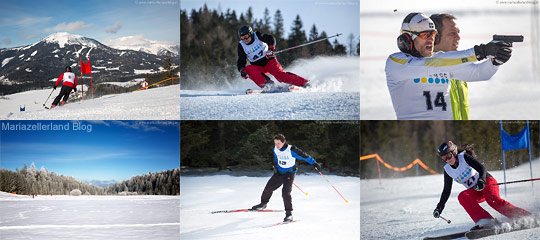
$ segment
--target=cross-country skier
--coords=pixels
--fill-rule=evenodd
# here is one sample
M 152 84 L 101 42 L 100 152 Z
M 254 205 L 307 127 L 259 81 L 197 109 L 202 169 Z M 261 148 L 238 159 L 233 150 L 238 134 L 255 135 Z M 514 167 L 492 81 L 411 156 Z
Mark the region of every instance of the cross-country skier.
M 63 96 L 63 98 L 61 104 L 63 106 L 68 99 L 68 98 L 72 90 L 77 91 L 77 79 L 75 74 L 70 71 L 72 71 L 70 66 L 66 66 L 66 72 L 61 75 L 56 82 L 54 86 L 54 89 L 56 89 L 60 82 L 60 81 L 64 81 L 62 83 L 62 87 L 59 94 L 54 100 L 50 108 L 54 108 L 60 101 Z
M 250 26 L 242 26 L 238 31 L 238 36 L 241 39 L 238 44 L 238 54 L 237 67 L 240 72 L 241 76 L 245 79 L 249 78 L 265 91 L 267 91 L 277 86 L 266 74 L 271 74 L 280 82 L 302 87 L 310 87 L 308 80 L 290 72 L 284 72 L 282 67 L 274 55 L 276 40 L 272 35 L 260 33 L 259 31 L 254 32 Z M 246 66 L 246 59 L 250 61 L 250 65 Z
M 433 53 L 434 39 L 437 32 L 433 21 L 422 13 L 411 13 L 404 19 L 401 29 L 401 34 L 398 38 L 398 46 L 401 52 L 394 53 L 387 58 L 385 70 L 388 88 L 391 96 L 394 109 L 399 120 L 410 119 L 433 119 L 451 120 L 453 116 L 450 104 L 454 104 L 450 98 L 450 79 L 458 79 L 469 82 L 489 80 L 496 72 L 500 65 L 508 61 L 511 55 L 510 43 L 493 41 L 486 44 L 477 45 L 467 50 Z M 488 61 L 480 61 L 488 58 L 492 58 Z
M 321 171 L 321 164 L 316 162 L 313 158 L 295 146 L 287 144 L 284 134 L 277 134 L 274 138 L 274 142 L 275 146 L 273 150 L 274 154 L 274 173 L 267 183 L 262 194 L 260 203 L 252 207 L 253 210 L 261 210 L 265 209 L 274 191 L 283 185 L 282 192 L 282 196 L 284 203 L 286 214 L 284 222 L 292 221 L 292 211 L 293 211 L 291 194 L 293 182 L 296 174 L 297 169 L 295 163 L 296 159 L 300 159 L 305 161 L 314 166 L 317 171 Z
M 455 21 L 457 18 L 451 14 L 443 13 L 438 13 L 430 15 L 430 19 L 434 22 L 437 33 L 434 40 L 434 52 L 441 52 L 457 51 L 461 37 L 460 36 L 460 29 Z M 453 117 L 454 120 L 469 120 L 469 113 L 468 90 L 467 82 L 452 78 L 450 81 L 450 95 Z
M 503 215 L 511 219 L 526 216 L 532 214 L 527 211 L 513 205 L 501 198 L 499 194 L 499 187 L 494 177 L 486 171 L 484 166 L 478 162 L 472 145 L 464 144 L 459 147 L 450 140 L 441 144 L 438 149 L 438 154 L 446 164 L 444 167 L 444 188 L 439 202 L 433 213 L 434 218 L 438 218 L 442 212 L 449 197 L 452 189 L 452 184 L 454 180 L 468 188 L 458 195 L 459 202 L 463 207 L 475 223 L 475 226 L 471 229 L 493 228 L 497 223 L 496 219 L 478 204 L 484 202 Z

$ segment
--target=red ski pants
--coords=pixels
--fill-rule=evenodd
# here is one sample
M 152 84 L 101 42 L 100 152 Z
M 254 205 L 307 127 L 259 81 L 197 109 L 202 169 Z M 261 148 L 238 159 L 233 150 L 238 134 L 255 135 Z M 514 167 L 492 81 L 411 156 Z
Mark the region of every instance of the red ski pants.
M 289 72 L 284 72 L 282 67 L 278 61 L 274 58 L 267 63 L 264 67 L 255 65 L 249 65 L 244 68 L 244 71 L 249 75 L 250 79 L 254 81 L 258 86 L 262 88 L 269 79 L 265 74 L 269 73 L 272 75 L 280 82 L 286 83 L 302 87 L 308 82 L 308 80 L 297 75 Z
M 481 191 L 477 191 L 473 188 L 470 188 L 462 192 L 457 196 L 460 203 L 475 223 L 482 219 L 489 219 L 494 218 L 478 204 L 486 200 L 488 205 L 503 215 L 509 218 L 515 218 L 530 215 L 530 213 L 509 203 L 500 197 L 499 192 L 499 186 L 491 184 L 497 184 L 497 181 L 492 177 L 487 177 L 486 179 L 485 188 Z

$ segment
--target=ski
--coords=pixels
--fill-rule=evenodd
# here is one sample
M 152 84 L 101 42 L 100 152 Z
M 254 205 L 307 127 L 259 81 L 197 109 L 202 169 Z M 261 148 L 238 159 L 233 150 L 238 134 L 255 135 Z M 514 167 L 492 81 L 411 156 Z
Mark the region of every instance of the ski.
M 273 224 L 262 227 L 265 228 L 272 227 L 282 225 L 288 224 L 299 221 L 300 220 L 294 220 L 290 221 L 284 222 L 280 222 Z
M 467 238 L 468 239 L 477 239 L 489 236 L 498 234 L 498 230 L 496 229 L 480 229 L 478 230 L 472 230 L 466 233 L 465 235 Z
M 247 89 L 246 92 L 247 95 L 254 94 L 273 93 L 295 92 L 303 88 L 297 86 L 291 85 L 287 86 L 289 87 L 280 87 L 269 89 L 271 90 L 266 91 L 262 89 Z
M 444 235 L 432 237 L 425 237 L 424 240 L 440 240 L 453 239 L 460 238 L 464 237 L 467 232 L 470 232 L 468 231 L 463 231 L 465 232 L 461 232 L 450 234 Z
M 229 213 L 246 212 L 282 212 L 285 210 L 274 210 L 268 209 L 262 210 L 244 209 L 238 209 L 234 210 L 225 210 L 215 211 L 211 212 L 211 214 L 222 213 Z

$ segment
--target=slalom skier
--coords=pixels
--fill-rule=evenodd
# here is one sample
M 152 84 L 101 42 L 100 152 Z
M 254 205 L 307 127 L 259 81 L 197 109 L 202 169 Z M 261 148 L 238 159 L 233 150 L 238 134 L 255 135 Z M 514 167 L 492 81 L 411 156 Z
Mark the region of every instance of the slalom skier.
M 499 224 L 496 219 L 478 204 L 484 202 L 503 215 L 511 219 L 532 215 L 527 211 L 517 207 L 502 199 L 499 194 L 499 187 L 494 177 L 486 171 L 483 165 L 477 161 L 473 146 L 466 144 L 458 146 L 451 141 L 448 141 L 441 144 L 438 149 L 438 154 L 446 164 L 444 167 L 444 188 L 437 206 L 433 212 L 433 217 L 439 218 L 450 195 L 453 181 L 463 184 L 467 189 L 458 195 L 458 199 L 460 203 L 475 223 L 471 230 L 495 228 Z
M 278 188 L 283 185 L 282 192 L 282 196 L 286 213 L 286 215 L 283 221 L 288 222 L 293 221 L 292 212 L 293 210 L 291 193 L 293 184 L 297 169 L 295 163 L 296 159 L 300 159 L 305 161 L 314 166 L 317 171 L 321 171 L 321 164 L 316 162 L 312 157 L 304 152 L 296 146 L 287 144 L 284 134 L 278 134 L 274 136 L 274 142 L 275 146 L 273 150 L 274 154 L 274 173 L 267 183 L 261 196 L 261 202 L 250 209 L 255 210 L 261 210 L 265 209 L 274 191 Z
M 290 72 L 284 72 L 282 67 L 274 55 L 276 40 L 274 36 L 268 34 L 264 34 L 257 31 L 254 32 L 250 26 L 242 26 L 238 31 L 238 35 L 240 39 L 238 46 L 238 53 L 237 68 L 243 78 L 247 80 L 248 76 L 252 81 L 265 91 L 270 91 L 274 88 L 278 87 L 266 74 L 271 74 L 280 82 L 301 87 L 309 87 L 310 85 L 308 80 Z M 248 59 L 251 65 L 246 66 L 246 59 Z
M 460 36 L 460 29 L 455 21 L 457 18 L 451 14 L 443 13 L 438 13 L 430 15 L 430 19 L 434 22 L 437 33 L 434 40 L 434 52 L 444 52 L 457 51 L 461 37 Z M 450 95 L 453 117 L 454 120 L 469 120 L 469 113 L 468 90 L 467 82 L 452 78 L 450 81 Z
M 66 100 L 67 101 L 72 90 L 77 91 L 77 80 L 76 76 L 72 71 L 71 67 L 67 65 L 66 69 L 66 72 L 61 75 L 60 76 L 56 82 L 53 88 L 56 89 L 60 82 L 61 80 L 62 82 L 62 87 L 59 94 L 54 100 L 50 108 L 54 108 L 60 101 L 62 98 L 61 106 L 65 104 Z
M 511 56 L 511 44 L 506 42 L 492 41 L 486 44 L 477 45 L 467 50 L 433 53 L 434 45 L 434 39 L 437 33 L 434 22 L 423 13 L 411 13 L 402 21 L 401 34 L 397 40 L 400 51 L 389 56 L 387 60 L 385 69 L 388 87 L 396 115 L 398 120 L 411 119 L 451 120 L 453 116 L 449 104 L 455 105 L 455 99 L 450 99 L 450 79 L 458 79 L 469 82 L 489 80 L 497 71 L 501 65 L 508 61 Z M 490 57 L 490 61 L 481 61 Z

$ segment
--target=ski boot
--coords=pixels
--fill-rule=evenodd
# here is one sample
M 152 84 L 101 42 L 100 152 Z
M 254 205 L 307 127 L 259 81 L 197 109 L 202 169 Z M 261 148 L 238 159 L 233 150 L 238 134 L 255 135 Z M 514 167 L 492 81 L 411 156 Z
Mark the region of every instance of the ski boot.
M 286 215 L 283 221 L 284 222 L 289 222 L 293 221 L 292 212 L 293 211 L 286 211 Z
M 277 87 L 277 86 L 272 80 L 268 80 L 264 85 L 262 88 L 262 92 L 272 92 L 275 87 Z
M 261 201 L 261 203 L 254 206 L 249 210 L 257 210 L 255 211 L 264 210 L 267 206 L 267 204 L 266 203 L 262 203 Z
M 491 219 L 480 219 L 470 230 L 490 229 L 492 229 L 496 228 L 496 226 L 500 225 L 499 221 L 497 219 L 493 218 Z

